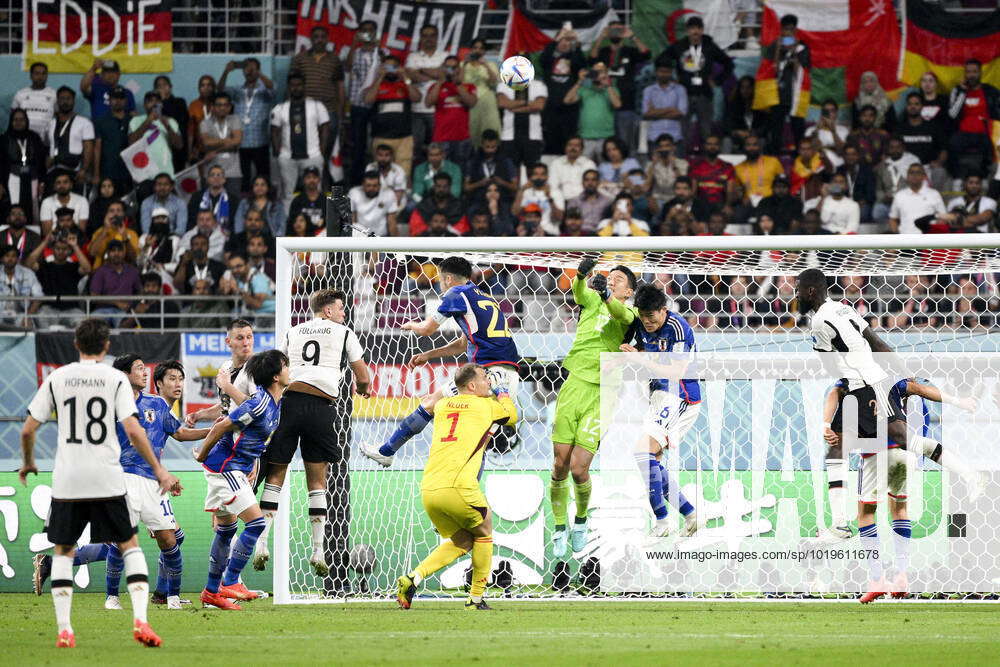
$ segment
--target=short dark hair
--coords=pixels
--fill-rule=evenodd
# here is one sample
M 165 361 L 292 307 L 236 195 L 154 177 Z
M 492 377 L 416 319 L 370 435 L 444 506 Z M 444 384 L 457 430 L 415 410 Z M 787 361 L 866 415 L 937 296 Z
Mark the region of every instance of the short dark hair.
M 476 378 L 476 371 L 483 367 L 478 364 L 469 362 L 463 365 L 455 372 L 454 379 L 454 383 L 457 388 L 461 389 Z
M 875 106 L 870 104 L 864 104 L 859 110 L 859 115 L 867 111 L 871 111 L 873 113 L 877 114 L 877 110 Z
M 482 132 L 481 139 L 483 141 L 499 141 L 500 137 L 497 131 L 492 128 L 487 128 Z
M 448 173 L 444 171 L 439 171 L 433 176 L 433 181 L 446 181 L 450 184 L 452 181 L 452 176 Z
M 814 287 L 825 290 L 828 284 L 826 275 L 819 268 L 810 268 L 802 271 L 797 278 L 798 283 L 808 287 Z
M 74 342 L 81 353 L 89 355 L 97 355 L 103 353 L 110 337 L 110 328 L 106 320 L 94 318 L 88 318 L 80 322 L 75 329 Z
M 74 209 L 67 207 L 59 207 L 55 212 L 55 218 L 57 219 L 61 217 L 74 217 L 75 213 Z
M 975 65 L 981 68 L 983 64 L 981 60 L 974 58 L 970 58 L 965 61 L 964 65 Z
M 29 73 L 33 71 L 36 67 L 40 67 L 48 71 L 48 67 L 46 63 L 40 61 L 36 61 L 30 65 L 29 69 Z
M 434 34 L 439 34 L 439 28 L 434 24 L 425 24 L 420 28 L 419 32 L 422 33 L 427 29 L 431 29 L 436 33 Z
M 794 27 L 798 27 L 798 17 L 793 14 L 787 14 L 782 16 L 780 20 L 780 26 L 784 28 L 789 26 Z
M 9 252 L 19 253 L 17 247 L 13 245 L 7 244 L 0 246 L 0 258 L 5 257 Z
M 153 178 L 154 182 L 162 178 L 166 178 L 170 183 L 174 183 L 174 178 L 169 174 L 165 172 L 160 172 Z
M 289 364 L 288 358 L 281 350 L 273 349 L 254 354 L 247 362 L 245 366 L 246 373 L 250 375 L 256 385 L 267 388 L 274 382 L 274 377 L 280 374 L 283 367 Z
M 527 169 L 527 173 L 530 175 L 531 172 L 538 168 L 542 168 L 548 174 L 548 166 L 544 163 L 539 161 L 528 165 Z
M 162 80 L 172 87 L 172 82 L 169 76 L 165 75 L 157 75 L 154 80 L 154 87 Z
M 226 262 L 230 261 L 234 259 L 240 259 L 245 263 L 248 261 L 245 253 L 237 250 L 238 251 L 231 252 L 226 260 Z
M 693 187 L 692 179 L 688 176 L 679 176 L 675 178 L 674 185 L 681 184 L 685 184 L 689 186 L 689 187 Z
M 259 69 L 261 66 L 260 62 L 257 58 L 253 57 L 249 57 L 249 58 L 244 59 L 244 67 L 248 64 L 252 63 L 257 65 Z
M 154 99 L 162 101 L 160 94 L 154 90 L 153 91 L 149 91 L 145 93 L 144 98 L 144 102 L 151 100 L 149 99 Z
M 383 143 L 376 146 L 376 152 L 380 150 L 386 150 L 394 154 L 395 152 L 392 146 L 388 144 Z
M 200 232 L 199 232 L 192 236 L 191 241 L 192 246 L 193 242 L 198 239 L 203 239 L 206 243 L 210 245 L 210 240 L 208 236 Z
M 299 80 L 305 83 L 305 77 L 303 73 L 299 70 L 292 70 L 287 77 L 287 82 L 291 82 L 293 80 Z
M 166 373 L 171 370 L 175 370 L 181 373 L 182 378 L 186 377 L 186 375 L 183 364 L 177 359 L 170 359 L 157 364 L 154 370 L 153 377 L 154 387 L 155 387 L 164 380 Z
M 334 304 L 338 299 L 346 305 L 347 301 L 346 293 L 340 290 L 330 289 L 322 289 L 313 293 L 309 298 L 310 307 L 313 313 L 320 313 L 326 306 Z
M 213 99 L 213 103 L 218 101 L 220 99 L 224 99 L 231 103 L 232 100 L 229 94 L 225 92 L 217 92 Z
M 580 208 L 570 206 L 566 211 L 564 215 L 564 218 L 582 219 L 582 214 Z
M 240 328 L 253 328 L 252 323 L 245 319 L 241 318 L 232 319 L 227 327 L 227 333 Z
M 470 262 L 463 257 L 457 256 L 450 256 L 441 261 L 438 267 L 439 271 L 453 275 L 462 278 L 469 279 L 472 274 L 472 266 Z
M 657 136 L 654 143 L 657 144 L 665 140 L 669 141 L 672 143 L 676 143 L 674 136 L 669 133 L 662 133 Z
M 116 357 L 112 365 L 112 367 L 128 375 L 131 371 L 133 366 L 136 361 L 141 361 L 140 355 L 132 353 L 129 353 Z
M 629 267 L 622 265 L 617 265 L 610 270 L 613 271 L 619 271 L 623 273 L 627 277 L 629 285 L 631 289 L 635 290 L 637 286 L 637 281 L 636 277 L 634 273 Z
M 61 94 L 66 93 L 70 94 L 71 96 L 75 98 L 76 94 L 74 90 L 67 86 L 63 85 L 58 88 L 57 92 L 57 96 Z
M 107 244 L 106 249 L 109 252 L 115 250 L 125 250 L 125 245 L 123 241 L 117 239 L 113 239 Z
M 686 22 L 686 27 L 699 27 L 704 28 L 704 22 L 700 16 L 695 15 L 688 18 Z
M 363 176 L 363 180 L 380 180 L 380 175 L 378 171 L 374 170 L 369 170 L 364 172 Z
M 637 288 L 633 300 L 634 307 L 640 312 L 653 312 L 665 307 L 667 303 L 666 297 L 663 291 L 651 284 L 645 283 Z
M 914 92 L 910 92 L 906 97 L 906 101 L 908 104 L 911 99 L 916 98 L 923 106 L 923 97 L 920 93 Z
M 141 284 L 144 285 L 147 283 L 151 283 L 155 282 L 157 285 L 162 287 L 163 280 L 159 273 L 151 271 L 142 274 L 140 280 Z
M 589 174 L 593 174 L 600 178 L 600 173 L 598 170 L 594 169 L 588 169 L 583 172 L 582 178 L 586 178 Z

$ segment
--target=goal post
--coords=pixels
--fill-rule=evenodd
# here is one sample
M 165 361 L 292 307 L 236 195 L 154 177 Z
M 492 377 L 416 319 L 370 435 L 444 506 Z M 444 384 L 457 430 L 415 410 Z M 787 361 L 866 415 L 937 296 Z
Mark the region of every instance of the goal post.
M 1000 264 L 1000 234 L 921 235 L 622 237 L 326 237 L 277 239 L 276 339 L 308 316 L 307 297 L 313 290 L 350 283 L 352 322 L 374 374 L 373 398 L 354 400 L 350 442 L 344 444 L 350 482 L 349 554 L 329 555 L 350 563 L 349 580 L 341 583 L 359 599 L 391 599 L 396 577 L 415 566 L 439 541 L 420 505 L 419 479 L 428 448 L 430 428 L 405 446 L 391 468 L 383 469 L 360 455 L 360 442 L 382 443 L 422 396 L 437 389 L 465 358 L 444 358 L 410 369 L 410 356 L 450 342 L 461 330 L 447 322 L 433 338 L 421 338 L 400 330 L 401 323 L 430 316 L 439 302 L 434 263 L 452 254 L 470 260 L 482 290 L 496 300 L 523 358 L 518 403 L 523 419 L 515 437 L 489 451 L 482 482 L 495 517 L 494 584 L 515 598 L 552 597 L 554 565 L 549 543 L 552 523 L 548 500 L 552 421 L 556 394 L 564 376 L 560 363 L 572 344 L 577 314 L 568 286 L 580 259 L 594 257 L 599 272 L 621 264 L 666 291 L 670 308 L 689 321 L 701 351 L 811 353 L 805 320 L 794 304 L 793 278 L 805 268 L 822 268 L 833 284 L 831 295 L 855 306 L 894 346 L 918 352 L 1000 353 L 1000 299 L 996 293 Z M 746 493 L 746 539 L 779 539 L 789 531 L 804 536 L 828 525 L 821 434 L 814 425 L 820 406 L 800 407 L 805 393 L 778 385 L 766 411 L 771 429 L 781 430 L 784 449 L 760 462 L 741 448 L 742 428 L 760 416 L 733 401 L 733 388 L 722 380 L 708 380 L 700 417 L 670 462 L 685 492 L 717 513 L 707 535 L 717 534 L 734 520 L 726 514 L 728 492 Z M 913 493 L 916 562 L 930 569 L 945 549 L 1000 552 L 965 506 L 965 490 L 934 465 L 923 461 L 909 483 Z M 283 490 L 273 536 L 275 603 L 340 602 L 308 568 L 309 525 L 301 464 L 297 457 Z M 570 590 L 586 595 L 596 581 L 613 579 L 615 568 L 641 567 L 610 556 L 609 545 L 596 538 L 593 546 L 569 560 Z M 468 556 L 424 582 L 424 595 L 446 598 L 462 593 Z M 697 583 L 661 585 L 666 592 L 748 592 L 747 584 L 733 585 L 726 573 L 707 568 Z M 610 475 L 597 455 L 593 512 L 610 514 L 614 505 Z M 985 591 L 972 571 L 939 584 L 965 587 L 946 590 Z M 940 408 L 930 408 L 929 429 L 938 439 L 949 436 Z M 993 512 L 989 526 L 1000 522 L 1000 509 L 990 500 L 976 509 Z M 977 462 L 986 454 L 969 441 L 962 452 Z M 947 539 L 959 514 L 964 522 L 960 537 Z M 806 419 L 813 425 L 795 430 L 793 419 Z M 983 571 L 1000 584 L 1000 558 L 995 573 Z M 799 508 L 789 529 L 789 507 Z M 758 591 L 769 591 L 764 574 Z M 715 545 L 709 536 L 696 544 Z

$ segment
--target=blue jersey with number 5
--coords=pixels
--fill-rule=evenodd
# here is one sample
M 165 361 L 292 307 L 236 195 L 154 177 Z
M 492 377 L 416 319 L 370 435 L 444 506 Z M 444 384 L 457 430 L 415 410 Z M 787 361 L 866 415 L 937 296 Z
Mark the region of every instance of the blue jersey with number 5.
M 435 319 L 440 322 L 449 317 L 454 317 L 467 339 L 467 354 L 470 361 L 484 366 L 502 364 L 517 365 L 520 357 L 507 326 L 505 315 L 493 297 L 481 291 L 470 281 L 463 285 L 453 287 L 446 292 L 438 309 L 438 315 Z

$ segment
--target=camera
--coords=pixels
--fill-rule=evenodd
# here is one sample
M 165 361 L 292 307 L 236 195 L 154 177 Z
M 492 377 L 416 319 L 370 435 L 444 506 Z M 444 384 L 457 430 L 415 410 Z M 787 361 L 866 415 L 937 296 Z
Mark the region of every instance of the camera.
M 623 38 L 624 31 L 620 28 L 611 28 L 608 33 L 610 38 Z
M 593 81 L 597 81 L 600 77 L 601 73 L 598 69 L 592 69 L 588 71 L 587 77 Z

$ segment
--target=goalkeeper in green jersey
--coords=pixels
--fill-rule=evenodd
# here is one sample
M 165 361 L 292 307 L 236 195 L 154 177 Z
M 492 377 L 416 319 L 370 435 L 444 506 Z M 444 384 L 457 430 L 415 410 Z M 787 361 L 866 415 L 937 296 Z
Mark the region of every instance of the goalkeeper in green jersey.
M 618 352 L 629 327 L 636 317 L 636 312 L 623 302 L 630 299 L 636 287 L 636 277 L 626 266 L 615 266 L 607 276 L 596 274 L 587 287 L 587 278 L 597 263 L 595 259 L 583 259 L 572 283 L 573 298 L 580 308 L 579 320 L 572 348 L 562 364 L 569 373 L 558 394 L 552 438 L 554 457 L 550 488 L 550 500 L 555 523 L 553 538 L 553 556 L 559 560 L 566 555 L 569 536 L 574 552 L 582 551 L 587 542 L 587 514 L 591 492 L 590 466 L 599 446 L 602 433 L 600 422 L 600 387 L 601 379 L 600 356 L 602 352 Z M 567 509 L 570 472 L 573 479 L 577 515 L 571 530 L 567 536 Z

